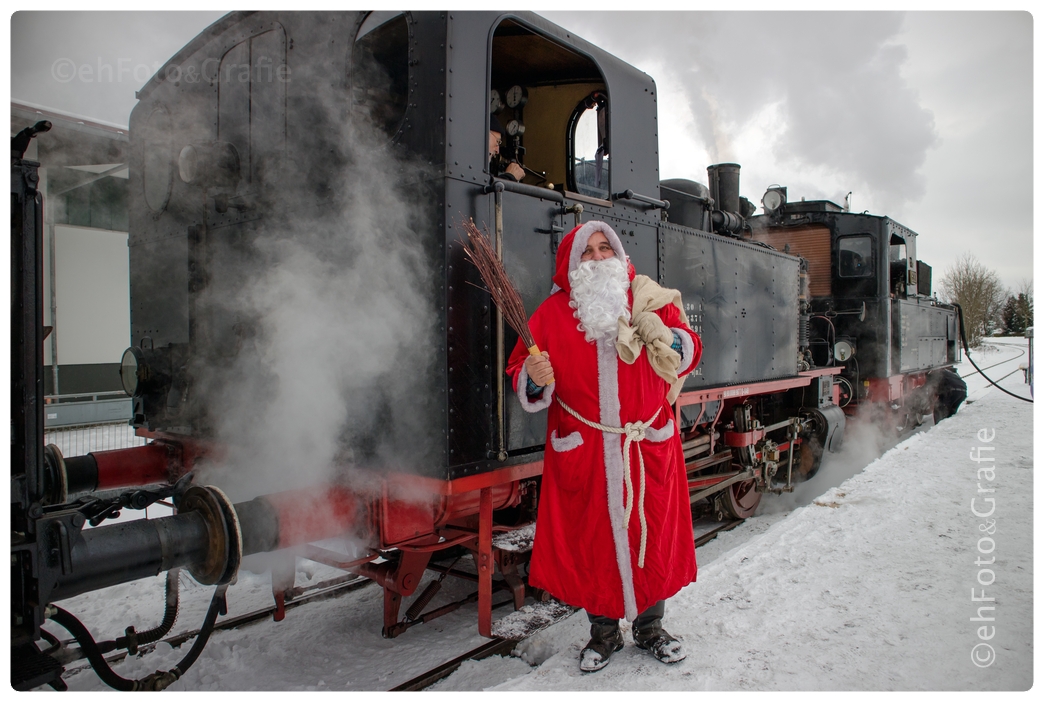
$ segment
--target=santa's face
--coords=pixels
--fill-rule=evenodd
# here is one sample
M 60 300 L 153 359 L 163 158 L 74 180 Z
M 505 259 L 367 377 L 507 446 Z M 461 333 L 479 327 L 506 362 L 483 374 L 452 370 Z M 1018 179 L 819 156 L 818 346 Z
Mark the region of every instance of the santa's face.
M 627 294 L 629 287 L 626 263 L 616 256 L 607 239 L 601 232 L 596 232 L 591 238 L 578 266 L 569 274 L 571 299 L 570 306 L 575 309 L 574 315 L 579 321 L 578 329 L 585 333 L 586 340 L 596 343 L 604 342 L 611 346 L 615 342 L 618 331 L 618 318 L 623 317 L 629 321 Z
M 595 232 L 590 236 L 587 246 L 581 256 L 581 262 L 592 260 L 602 260 L 615 257 L 616 254 L 603 232 Z

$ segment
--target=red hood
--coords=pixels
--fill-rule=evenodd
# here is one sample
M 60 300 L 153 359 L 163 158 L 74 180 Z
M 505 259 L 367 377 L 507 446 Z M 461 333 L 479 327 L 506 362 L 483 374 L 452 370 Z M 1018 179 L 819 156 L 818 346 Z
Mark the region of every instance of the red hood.
M 565 236 L 557 249 L 555 273 L 552 279 L 556 287 L 551 292 L 560 288 L 568 294 L 570 292 L 569 273 L 576 268 L 592 234 L 599 231 L 603 233 L 616 253 L 627 265 L 629 279 L 633 280 L 635 271 L 629 260 L 615 231 L 606 222 L 596 221 L 590 221 L 576 227 Z

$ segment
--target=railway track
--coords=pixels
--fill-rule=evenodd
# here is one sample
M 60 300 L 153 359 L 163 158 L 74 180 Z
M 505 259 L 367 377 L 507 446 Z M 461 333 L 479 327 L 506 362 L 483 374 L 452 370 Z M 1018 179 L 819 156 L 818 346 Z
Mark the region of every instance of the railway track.
M 736 519 L 721 523 L 715 523 L 713 527 L 702 533 L 698 536 L 694 538 L 694 544 L 697 549 L 714 539 L 718 534 L 732 529 L 743 523 L 744 519 Z
M 973 394 L 969 393 L 966 403 L 970 404 L 976 402 L 988 393 L 993 388 L 992 384 L 985 387 L 977 391 Z M 996 379 L 995 382 L 998 383 L 1010 376 L 1021 371 L 1023 369 L 1017 368 L 1016 369 Z
M 491 656 L 509 654 L 518 644 L 520 640 L 504 639 L 493 639 L 459 656 L 391 689 L 390 691 L 418 691 L 423 690 L 450 675 L 458 669 L 462 663 L 468 660 L 480 660 Z M 717 523 L 711 528 L 694 538 L 694 547 L 698 548 L 714 539 L 719 533 L 730 530 L 741 524 L 745 520 L 733 520 L 725 523 Z
M 390 691 L 417 691 L 422 690 L 449 676 L 467 660 L 479 660 L 493 656 L 509 654 L 521 640 L 495 638 L 390 689 Z M 339 597 L 374 584 L 370 579 L 349 575 L 325 581 L 314 586 L 285 603 L 285 609 L 289 610 L 308 603 Z M 214 626 L 214 630 L 230 630 L 249 625 L 273 617 L 277 611 L 275 605 L 221 620 Z M 719 533 L 730 530 L 741 524 L 744 520 L 733 520 L 728 522 L 705 524 L 708 528 L 694 537 L 694 547 L 698 548 L 714 539 Z M 150 653 L 160 643 L 165 643 L 173 647 L 178 647 L 195 638 L 200 633 L 198 628 L 165 638 L 160 642 L 139 647 L 139 654 Z M 66 665 L 86 659 L 83 652 L 72 639 L 62 641 L 61 662 Z M 67 668 L 62 677 L 67 679 L 90 669 L 90 665 L 84 664 Z M 119 651 L 104 657 L 111 666 L 127 658 L 127 651 Z M 695 527 L 700 528 L 698 521 Z
M 999 346 L 1014 348 L 1018 348 L 1019 352 L 1017 355 L 1002 360 L 982 368 L 982 371 L 988 370 L 995 367 L 1018 359 L 1027 354 L 1025 348 L 1020 348 L 1018 344 L 1014 343 L 992 342 Z M 962 379 L 980 374 L 980 370 L 973 370 L 973 371 L 961 376 Z
M 284 610 L 290 610 L 306 603 L 335 598 L 374 584 L 372 580 L 359 576 L 347 575 L 319 583 L 304 593 L 285 603 Z M 278 607 L 272 606 L 221 620 L 215 624 L 214 630 L 230 630 L 275 616 Z M 142 654 L 151 652 L 160 643 L 166 643 L 173 647 L 177 647 L 195 638 L 201 632 L 198 628 L 163 639 L 159 642 L 140 646 L 137 650 Z M 85 659 L 85 654 L 78 646 L 74 646 L 75 640 L 62 640 L 61 663 L 66 664 Z M 105 660 L 111 665 L 126 659 L 127 651 L 121 651 L 105 656 Z M 89 664 L 66 669 L 63 679 L 92 668 Z

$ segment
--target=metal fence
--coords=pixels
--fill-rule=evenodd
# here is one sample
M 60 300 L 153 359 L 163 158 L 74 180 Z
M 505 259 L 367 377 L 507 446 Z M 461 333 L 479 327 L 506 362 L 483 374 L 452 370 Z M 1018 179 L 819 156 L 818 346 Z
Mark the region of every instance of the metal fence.
M 93 452 L 127 448 L 145 445 L 149 440 L 134 435 L 134 428 L 125 422 L 115 424 L 105 424 L 47 429 L 44 435 L 44 444 L 56 444 L 64 457 L 79 456 Z

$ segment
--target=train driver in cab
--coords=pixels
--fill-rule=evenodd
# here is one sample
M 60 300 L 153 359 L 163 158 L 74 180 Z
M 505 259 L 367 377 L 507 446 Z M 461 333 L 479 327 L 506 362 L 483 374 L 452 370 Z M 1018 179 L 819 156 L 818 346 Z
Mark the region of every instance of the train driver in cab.
M 634 642 L 664 664 L 685 659 L 681 643 L 663 629 L 664 601 L 696 578 L 696 567 L 683 451 L 671 408 L 686 375 L 698 365 L 703 347 L 697 334 L 689 328 L 679 293 L 633 271 L 617 233 L 605 222 L 593 221 L 581 224 L 564 237 L 557 251 L 553 291 L 530 318 L 530 331 L 543 356 L 531 355 L 520 341 L 506 367 L 525 411 L 548 410 L 542 484 L 529 582 L 562 601 L 588 610 L 592 637 L 581 653 L 580 669 L 587 673 L 602 669 L 624 644 L 618 619 L 631 621 Z
M 500 156 L 501 145 L 507 138 L 507 132 L 500 122 L 496 115 L 490 115 L 490 126 L 488 146 L 490 162 L 490 172 L 493 176 L 521 182 L 525 174 L 520 164 L 514 161 L 507 161 Z

